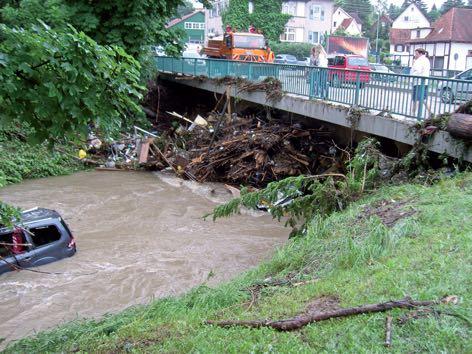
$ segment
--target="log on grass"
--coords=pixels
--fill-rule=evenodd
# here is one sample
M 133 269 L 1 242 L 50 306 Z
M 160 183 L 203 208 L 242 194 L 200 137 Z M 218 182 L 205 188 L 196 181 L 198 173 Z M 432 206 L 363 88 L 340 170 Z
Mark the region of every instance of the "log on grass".
M 370 304 L 357 307 L 345 308 L 318 313 L 304 314 L 289 319 L 272 321 L 268 320 L 240 320 L 206 321 L 206 324 L 215 325 L 221 327 L 241 326 L 254 328 L 269 327 L 282 331 L 296 330 L 314 322 L 326 320 L 333 318 L 346 317 L 354 315 L 378 312 L 383 312 L 397 308 L 413 308 L 431 306 L 440 303 L 439 301 L 416 301 L 408 297 L 404 298 L 404 299 L 375 304 Z
M 472 115 L 468 114 L 458 113 L 453 113 L 449 119 L 447 125 L 447 131 L 454 137 L 472 141 Z

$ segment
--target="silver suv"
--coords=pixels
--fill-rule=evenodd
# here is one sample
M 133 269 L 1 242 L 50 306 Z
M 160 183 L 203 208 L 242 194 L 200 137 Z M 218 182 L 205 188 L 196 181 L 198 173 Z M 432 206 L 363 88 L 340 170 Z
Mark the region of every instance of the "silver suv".
M 15 228 L 0 227 L 0 274 L 13 270 L 18 270 L 42 265 L 56 261 L 66 257 L 70 257 L 76 253 L 76 246 L 74 238 L 66 223 L 56 211 L 42 208 L 36 208 L 21 213 L 21 219 L 17 223 Z

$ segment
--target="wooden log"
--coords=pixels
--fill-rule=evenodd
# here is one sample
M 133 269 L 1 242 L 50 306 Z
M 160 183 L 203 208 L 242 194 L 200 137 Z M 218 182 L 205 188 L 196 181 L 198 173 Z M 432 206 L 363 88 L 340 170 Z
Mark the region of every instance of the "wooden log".
M 472 140 L 472 115 L 460 113 L 453 113 L 449 119 L 447 125 L 447 130 L 453 137 L 460 138 L 466 140 Z
M 300 315 L 289 319 L 272 321 L 270 320 L 244 320 L 240 321 L 236 320 L 212 321 L 206 321 L 206 324 L 215 325 L 221 327 L 241 326 L 254 328 L 269 327 L 282 331 L 289 331 L 299 329 L 311 323 L 330 319 L 368 313 L 383 312 L 396 308 L 408 308 L 410 309 L 420 307 L 431 306 L 440 303 L 440 301 L 416 301 L 408 297 L 404 298 L 404 299 L 375 304 L 364 305 L 358 307 L 344 308 L 318 313 Z

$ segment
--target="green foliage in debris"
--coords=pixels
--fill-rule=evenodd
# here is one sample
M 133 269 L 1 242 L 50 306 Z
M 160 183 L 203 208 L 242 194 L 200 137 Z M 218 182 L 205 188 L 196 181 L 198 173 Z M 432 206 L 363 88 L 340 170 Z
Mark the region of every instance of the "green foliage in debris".
M 282 5 L 282 0 L 263 0 L 253 1 L 254 7 L 253 13 L 249 15 L 248 8 L 249 0 L 230 0 L 227 8 L 223 11 L 222 16 L 223 26 L 230 25 L 236 30 L 239 31 L 246 32 L 251 24 L 263 32 L 265 37 L 273 41 L 279 41 L 279 37 L 283 33 L 285 25 L 292 16 L 281 13 Z
M 20 209 L 12 206 L 3 202 L 0 199 L 0 227 L 2 227 L 2 225 L 9 227 L 13 225 L 14 220 L 19 218 L 20 216 Z
M 84 137 L 87 132 L 87 126 L 92 122 L 105 136 L 118 132 L 125 121 L 142 114 L 138 102 L 142 97 L 143 87 L 139 86 L 140 74 L 140 64 L 118 46 L 101 46 L 85 34 L 70 27 L 63 31 L 53 31 L 45 23 L 26 29 L 0 25 L 1 36 L 0 49 L 0 102 L 0 125 L 4 127 L 10 125 L 18 118 L 32 126 L 34 130 L 28 137 L 34 142 L 41 142 L 49 138 L 67 137 L 72 138 Z
M 212 214 L 213 220 L 239 213 L 240 207 L 243 206 L 252 209 L 256 209 L 262 206 L 267 207 L 272 216 L 280 221 L 283 217 L 287 217 L 286 224 L 292 227 L 302 224 L 303 229 L 310 220 L 317 215 L 325 216 L 337 210 L 342 210 L 352 201 L 358 199 L 363 192 L 375 187 L 379 174 L 379 159 L 380 155 L 378 142 L 373 138 L 362 141 L 358 146 L 353 157 L 345 168 L 349 171 L 346 175 L 336 173 L 332 174 L 328 173 L 324 175 L 302 175 L 294 177 L 289 177 L 282 180 L 269 183 L 266 188 L 250 193 L 246 187 L 241 190 L 241 197 L 233 199 L 229 203 L 216 207 Z
M 108 315 L 101 319 L 74 322 L 12 344 L 5 353 L 77 352 L 196 353 L 356 353 L 410 353 L 427 352 L 470 353 L 472 349 L 470 338 L 471 298 L 472 289 L 470 279 L 472 260 L 472 173 L 466 173 L 430 186 L 407 184 L 382 188 L 375 193 L 352 204 L 345 211 L 333 213 L 327 218 L 315 217 L 309 222 L 306 237 L 291 239 L 268 260 L 256 268 L 224 284 L 209 287 L 205 283 L 178 297 L 168 297 L 154 301 L 148 305 L 130 308 L 118 314 Z M 430 300 L 439 299 L 446 295 L 458 295 L 458 305 L 443 305 L 436 307 L 439 311 L 412 318 L 402 325 L 397 320 L 415 310 L 398 309 L 384 313 L 375 313 L 317 322 L 297 331 L 283 332 L 266 328 L 252 329 L 233 327 L 225 329 L 204 324 L 206 319 L 221 320 L 286 319 L 303 313 L 312 300 L 326 295 L 339 299 L 339 306 L 344 308 L 403 298 L 408 295 L 417 300 Z M 414 210 L 415 214 L 401 219 L 392 227 L 384 226 L 380 215 L 366 216 L 366 210 L 375 210 L 377 205 L 409 200 L 404 210 Z M 384 348 L 385 315 L 393 316 L 392 348 Z M 315 281 L 292 287 L 290 279 L 294 282 Z M 268 278 L 274 283 L 278 280 L 286 285 L 271 286 Z M 259 288 L 259 293 L 255 289 L 258 284 L 268 284 Z

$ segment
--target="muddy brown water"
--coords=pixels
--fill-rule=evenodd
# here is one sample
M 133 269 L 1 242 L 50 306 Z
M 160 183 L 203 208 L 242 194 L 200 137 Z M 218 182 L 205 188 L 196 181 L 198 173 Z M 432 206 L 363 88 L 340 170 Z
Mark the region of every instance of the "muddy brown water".
M 34 180 L 0 189 L 0 199 L 25 208 L 40 206 L 57 210 L 69 225 L 77 241 L 78 253 L 72 257 L 37 268 L 46 272 L 60 272 L 60 275 L 39 274 L 27 271 L 11 272 L 0 275 L 0 337 L 5 338 L 2 346 L 11 341 L 77 318 L 95 318 L 108 313 L 114 313 L 132 305 L 148 303 L 154 298 L 179 294 L 206 281 L 211 285 L 227 280 L 254 266 L 272 254 L 275 248 L 286 241 L 289 232 L 262 212 L 247 213 L 215 222 L 202 220 L 201 216 L 210 211 L 215 206 L 231 197 L 224 186 L 216 184 L 200 185 L 178 179 L 172 175 L 131 172 L 102 172 L 94 171 L 65 176 Z

